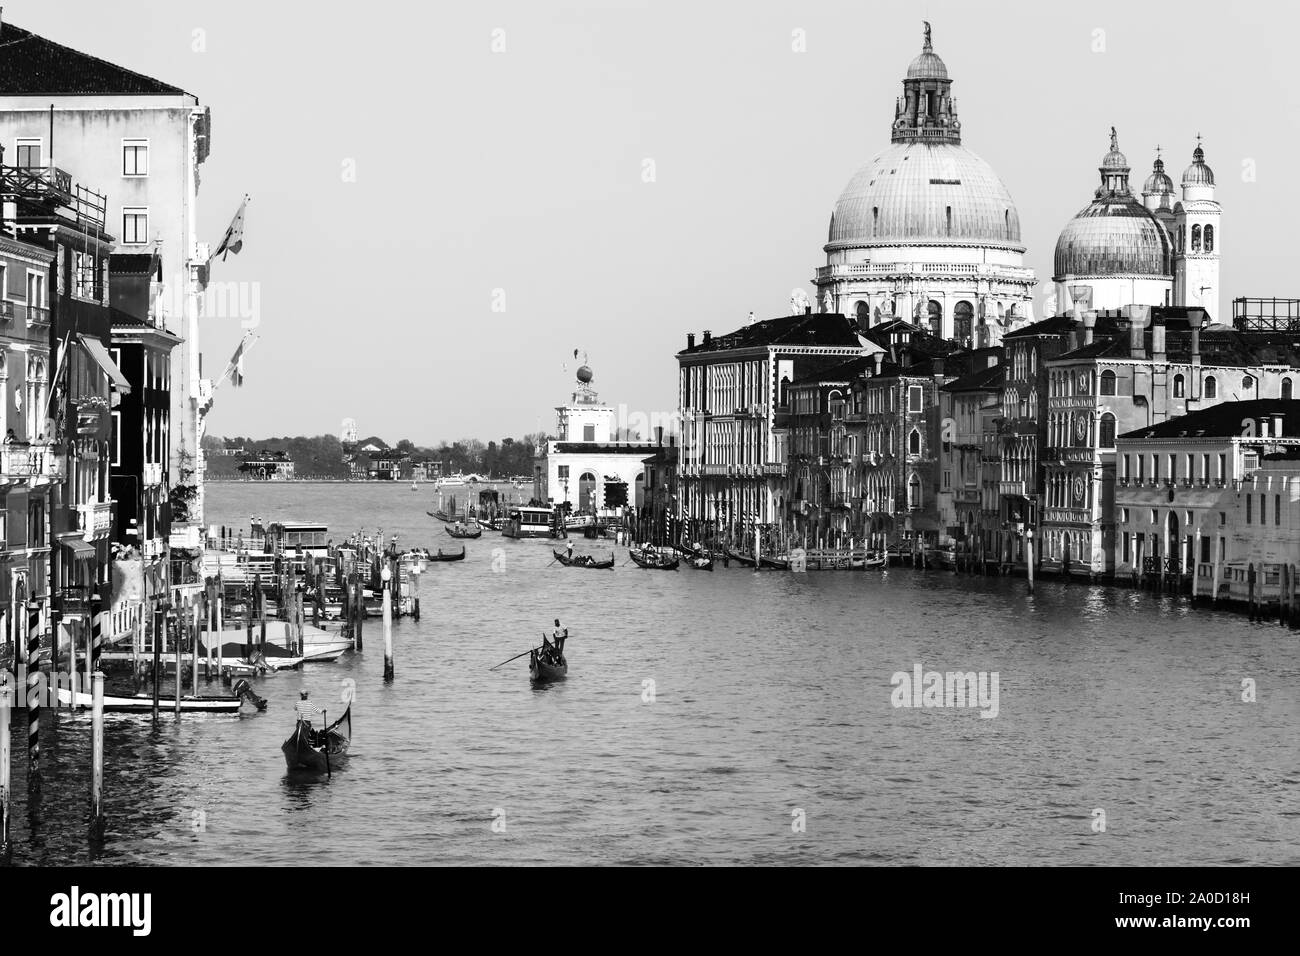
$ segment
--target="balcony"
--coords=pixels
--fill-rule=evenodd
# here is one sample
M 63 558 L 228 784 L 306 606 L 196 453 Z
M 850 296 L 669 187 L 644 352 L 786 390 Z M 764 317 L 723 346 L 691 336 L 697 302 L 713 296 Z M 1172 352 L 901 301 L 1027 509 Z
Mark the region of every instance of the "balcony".
M 111 531 L 113 502 L 109 501 L 86 503 L 77 506 L 78 522 L 78 529 L 83 535 L 86 541 L 92 541 L 106 537 Z
M 762 467 L 763 474 L 767 476 L 781 477 L 785 475 L 786 471 L 786 467 L 785 463 L 779 462 L 767 462 Z
M 62 474 L 62 459 L 52 451 L 50 444 L 11 444 L 5 446 L 0 457 L 0 466 L 3 470 L 2 476 L 6 483 L 12 480 L 30 480 L 32 484 L 42 484 L 59 479 Z
M 0 299 L 0 323 L 7 324 L 11 323 L 15 317 L 15 303 L 6 300 Z M 0 289 L 0 294 L 3 294 L 3 289 Z
M 50 323 L 50 316 L 48 308 L 44 308 L 32 306 L 23 306 L 22 310 L 25 317 L 26 326 L 29 328 L 36 326 L 48 326 Z
M 1007 497 L 1011 497 L 1018 496 L 1023 497 L 1027 496 L 1027 482 L 1023 481 L 1000 481 L 998 484 L 1000 496 Z

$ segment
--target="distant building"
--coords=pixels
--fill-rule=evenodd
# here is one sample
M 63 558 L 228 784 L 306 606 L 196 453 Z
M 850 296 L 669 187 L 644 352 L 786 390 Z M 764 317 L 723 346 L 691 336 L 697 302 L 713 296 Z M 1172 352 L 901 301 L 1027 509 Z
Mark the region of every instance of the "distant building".
M 357 428 L 355 419 L 351 418 L 344 418 L 342 421 L 339 438 L 341 444 L 346 445 L 355 445 L 357 441 Z
M 292 480 L 295 476 L 295 463 L 285 451 L 263 451 L 248 455 L 241 463 L 238 470 L 245 477 L 256 480 Z
M 591 385 L 593 377 L 590 367 L 578 368 L 576 384 L 569 403 L 556 408 L 557 418 L 556 437 L 546 442 L 538 465 L 542 479 L 539 497 L 553 505 L 567 504 L 573 511 L 594 514 L 603 509 L 642 505 L 644 501 L 644 458 L 656 449 L 655 443 L 614 441 L 611 435 L 615 409 L 602 403 Z

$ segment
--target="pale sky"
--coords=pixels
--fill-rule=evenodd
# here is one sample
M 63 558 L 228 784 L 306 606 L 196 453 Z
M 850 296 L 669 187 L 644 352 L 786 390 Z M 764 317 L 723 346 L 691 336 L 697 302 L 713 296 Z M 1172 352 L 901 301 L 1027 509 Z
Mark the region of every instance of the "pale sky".
M 786 314 L 792 288 L 812 289 L 831 209 L 854 170 L 885 146 L 905 68 L 921 47 L 921 19 L 932 21 L 934 48 L 949 66 L 966 146 L 991 163 L 1016 200 L 1040 303 L 1050 288 L 1053 248 L 1062 225 L 1091 199 L 1113 124 L 1139 190 L 1159 143 L 1176 184 L 1200 133 L 1219 187 L 1224 308 L 1236 296 L 1300 296 L 1290 179 L 1300 148 L 1300 80 L 1293 64 L 1296 9 L 1265 3 L 791 2 L 462 3 L 8 0 L 3 19 L 188 90 L 214 111 L 212 153 L 202 170 L 200 222 L 214 248 L 245 192 L 252 194 L 241 255 L 214 264 L 213 280 L 260 283 L 262 339 L 247 359 L 244 388 L 220 387 L 208 431 L 261 437 L 337 432 L 342 417 L 354 416 L 362 433 L 426 443 L 465 436 L 488 440 L 554 426 L 554 408 L 571 390 L 574 348 L 588 352 L 602 399 L 649 415 L 675 407 L 676 353 L 689 331 L 730 332 L 753 311 L 763 318 Z M 240 337 L 238 321 L 212 321 L 203 331 L 205 373 L 218 375 Z M 206 52 L 193 52 L 194 29 L 205 30 Z M 495 29 L 504 30 L 505 52 L 492 53 Z M 792 52 L 796 29 L 806 35 L 806 53 Z M 653 160 L 655 182 L 642 182 L 646 159 Z M 504 290 L 505 312 L 492 311 L 497 289 Z M 355 182 L 343 181 L 347 160 L 355 161 Z

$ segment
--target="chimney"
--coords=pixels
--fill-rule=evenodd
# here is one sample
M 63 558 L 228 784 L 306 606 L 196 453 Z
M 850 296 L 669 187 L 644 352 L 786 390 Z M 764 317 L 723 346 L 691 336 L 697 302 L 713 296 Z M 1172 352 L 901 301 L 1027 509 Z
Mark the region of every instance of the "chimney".
M 706 346 L 711 343 L 711 330 L 703 330 L 702 335 L 702 344 Z
M 878 351 L 873 354 L 872 357 L 874 364 L 874 369 L 872 373 L 874 376 L 878 376 L 881 372 L 884 358 L 884 351 Z
M 1159 321 L 1152 326 L 1152 360 L 1161 363 L 1166 360 L 1166 329 L 1163 321 Z
M 804 315 L 808 315 L 812 313 L 812 309 L 811 305 L 805 305 L 804 310 Z
M 1097 316 L 1095 311 L 1089 310 L 1083 314 L 1082 318 L 1083 332 L 1083 345 L 1087 346 L 1093 343 L 1096 322 Z
M 689 350 L 694 349 L 695 345 L 695 333 L 687 333 L 687 349 Z
M 662 447 L 663 443 L 663 426 L 661 425 L 656 427 L 657 442 L 658 446 Z
M 935 357 L 932 361 L 932 374 L 937 377 L 943 377 L 945 373 L 945 361 L 943 357 Z
M 1144 340 L 1145 324 L 1130 316 L 1129 334 L 1130 338 L 1130 358 L 1137 359 L 1145 358 L 1145 344 Z

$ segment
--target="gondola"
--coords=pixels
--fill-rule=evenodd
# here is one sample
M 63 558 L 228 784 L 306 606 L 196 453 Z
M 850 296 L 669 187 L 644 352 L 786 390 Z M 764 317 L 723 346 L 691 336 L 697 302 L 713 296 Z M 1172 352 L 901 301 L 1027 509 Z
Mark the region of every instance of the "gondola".
M 728 548 L 727 553 L 731 561 L 735 561 L 744 566 L 749 567 L 755 566 L 755 561 L 753 557 Z
M 633 550 L 629 552 L 631 558 L 639 567 L 647 569 L 674 570 L 679 569 L 680 559 L 675 555 L 670 557 L 656 551 L 641 551 Z
M 698 570 L 712 571 L 714 563 L 712 556 L 702 554 L 695 554 L 687 558 L 688 567 Z
M 482 527 L 477 525 L 472 528 L 466 527 L 462 529 L 454 527 L 448 527 L 444 529 L 449 536 L 458 539 L 476 539 L 481 537 L 483 532 Z
M 438 520 L 443 521 L 448 523 L 452 523 L 459 520 L 457 515 L 450 514 L 442 510 L 436 512 L 430 511 L 426 511 L 427 515 Z
M 615 559 L 612 554 L 607 561 L 597 561 L 591 555 L 575 554 L 571 556 L 565 552 L 553 549 L 555 560 L 567 567 L 576 567 L 590 569 L 612 569 L 615 563 Z
M 886 567 L 887 560 L 884 555 L 874 555 L 866 558 L 863 564 L 864 569 L 874 569 Z
M 549 663 L 543 660 L 536 649 L 530 652 L 529 665 L 530 679 L 535 682 L 543 682 L 561 679 L 567 677 L 567 660 L 561 655 L 559 664 Z
M 439 562 L 456 561 L 460 561 L 464 559 L 466 555 L 466 550 L 463 545 L 461 549 L 458 553 L 445 553 L 440 549 L 434 554 L 429 554 L 425 560 Z
M 352 731 L 349 705 L 343 716 L 331 724 L 323 731 L 314 731 L 299 722 L 294 731 L 281 747 L 288 769 L 315 772 L 328 772 L 347 754 Z

